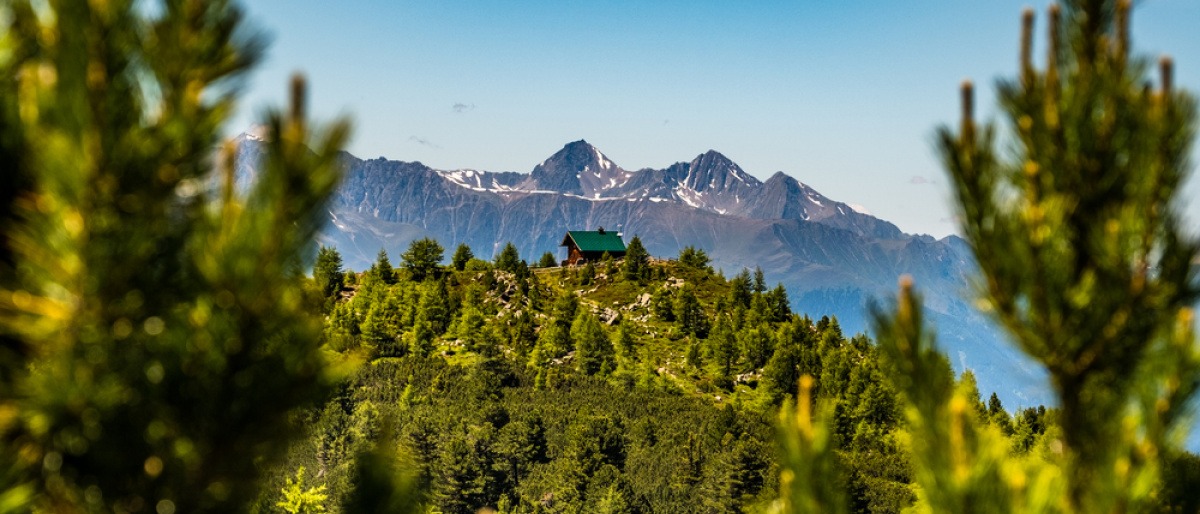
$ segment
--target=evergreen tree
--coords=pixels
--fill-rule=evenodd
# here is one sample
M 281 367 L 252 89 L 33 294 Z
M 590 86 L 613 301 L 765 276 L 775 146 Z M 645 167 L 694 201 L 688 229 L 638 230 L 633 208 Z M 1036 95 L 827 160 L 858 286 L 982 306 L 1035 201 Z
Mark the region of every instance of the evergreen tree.
M 660 287 L 654 294 L 651 299 L 651 310 L 656 318 L 661 321 L 668 322 L 673 322 L 675 319 L 675 304 L 671 290 L 667 287 Z
M 319 129 L 305 118 L 304 80 L 295 78 L 288 113 L 267 112 L 259 177 L 246 192 L 235 189 L 235 146 L 223 146 L 214 175 L 214 151 L 236 99 L 237 84 L 260 55 L 261 41 L 246 34 L 239 11 L 226 2 L 173 2 L 157 10 L 138 2 L 33 2 L 15 0 L 4 3 L 0 34 L 0 259 L 0 396 L 0 460 L 0 509 L 24 512 L 237 512 L 247 510 L 266 469 L 278 464 L 293 435 L 289 418 L 324 395 L 332 380 L 318 348 L 321 327 L 304 298 L 300 273 L 339 177 L 338 153 L 348 134 L 345 123 Z M 217 192 L 206 186 L 215 175 Z
M 752 300 L 752 284 L 749 269 L 743 268 L 740 273 L 729 281 L 730 288 L 730 304 L 734 307 L 749 308 Z
M 552 252 L 545 252 L 540 258 L 538 266 L 542 268 L 551 268 L 557 266 L 558 262 L 555 256 Z
M 791 334 L 786 331 L 779 339 L 779 346 L 765 366 L 763 372 L 763 380 L 767 390 L 773 401 L 778 401 L 785 395 L 796 395 L 796 386 L 801 375 L 800 371 L 801 349 L 790 341 Z
M 746 367 L 751 371 L 765 366 L 773 354 L 774 350 L 774 338 L 769 328 L 764 325 L 748 325 L 739 335 L 739 341 L 742 348 L 742 353 L 746 358 Z
M 1147 86 L 1146 61 L 1130 54 L 1129 0 L 1072 0 L 1050 10 L 1048 54 L 1040 71 L 1032 62 L 1034 12 L 1024 15 L 1019 76 L 998 86 L 1011 137 L 997 137 L 994 126 L 976 127 L 971 84 L 963 84 L 961 124 L 957 132 L 945 127 L 938 134 L 940 150 L 950 175 L 964 235 L 983 274 L 982 302 L 1024 352 L 1045 367 L 1058 402 L 1058 434 L 1048 446 L 1049 460 L 1008 455 L 1001 431 L 977 421 L 973 413 L 978 400 L 969 387 L 956 387 L 945 357 L 937 352 L 923 324 L 919 298 L 905 279 L 893 310 L 876 316 L 876 332 L 905 406 L 921 512 L 965 512 L 987 505 L 993 511 L 1098 513 L 1154 510 L 1163 457 L 1172 453 L 1168 437 L 1200 382 L 1200 356 L 1197 352 L 1190 307 L 1198 296 L 1193 265 L 1200 243 L 1181 223 L 1176 196 L 1189 168 L 1188 159 L 1195 128 L 1195 99 L 1173 88 L 1171 60 L 1162 59 L 1157 89 Z M 792 473 L 802 477 L 806 462 L 830 459 L 831 449 L 821 441 L 811 416 L 802 411 L 795 420 Z M 823 493 L 784 483 L 790 505 L 810 505 Z M 1032 446 L 1032 430 L 1019 418 L 1014 436 L 1026 451 Z
M 587 286 L 592 285 L 593 281 L 595 280 L 596 272 L 595 266 L 591 262 L 587 262 L 580 273 L 579 284 L 583 286 Z
M 466 243 L 461 243 L 456 249 L 452 257 L 452 266 L 457 271 L 464 271 L 468 262 L 475 257 L 471 249 Z
M 649 263 L 649 254 L 643 245 L 639 237 L 635 235 L 626 247 L 626 252 L 623 264 L 623 271 L 624 275 L 627 280 L 634 280 L 643 281 L 647 279 L 650 270 Z
M 705 251 L 689 245 L 681 249 L 678 260 L 681 265 L 694 269 L 701 270 L 707 270 L 710 260 Z
M 388 285 L 392 285 L 396 283 L 398 279 L 392 266 L 389 258 L 385 249 L 380 249 L 377 255 L 377 260 L 371 267 L 368 272 L 384 284 Z
M 444 249 L 436 240 L 429 238 L 424 238 L 412 242 L 407 251 L 402 254 L 402 265 L 407 270 L 412 280 L 420 282 L 430 278 L 437 269 L 443 259 Z
M 317 258 L 313 270 L 314 281 L 321 292 L 322 297 L 328 300 L 336 300 L 344 284 L 345 277 L 342 268 L 342 259 L 340 254 L 336 249 L 331 247 L 321 246 L 318 251 Z M 332 302 L 327 301 L 327 310 L 333 306 Z
M 756 266 L 753 277 L 753 292 L 757 294 L 765 293 L 767 289 L 764 274 L 760 267 Z
M 453 314 L 450 310 L 449 297 L 444 280 L 424 284 L 417 311 L 417 317 L 429 323 L 429 328 L 435 335 L 442 335 L 448 330 Z
M 777 286 L 765 295 L 765 297 L 769 311 L 769 320 L 775 322 L 782 322 L 787 320 L 792 313 L 790 309 L 790 301 L 786 291 L 782 284 L 778 284 Z
M 636 343 L 632 329 L 628 323 L 622 322 L 618 328 L 614 345 L 618 357 L 624 360 L 636 360 L 637 352 L 635 345 Z
M 521 260 L 517 249 L 513 243 L 508 242 L 496 257 L 494 263 L 496 269 L 511 273 L 515 273 Z
M 718 368 L 719 378 L 725 381 L 731 380 L 732 374 L 740 356 L 736 335 L 730 323 L 725 316 L 718 316 L 710 334 L 708 340 L 711 354 Z
M 576 350 L 575 359 L 578 370 L 585 375 L 606 374 L 615 369 L 614 349 L 600 322 L 593 313 L 584 310 L 579 313 L 574 322 L 571 329 L 571 338 L 574 342 Z
M 579 305 L 578 299 L 576 295 L 570 291 L 564 291 L 555 301 L 552 307 L 552 315 L 555 324 L 568 329 L 575 318 Z
M 708 336 L 709 327 L 707 318 L 701 305 L 695 294 L 690 286 L 685 286 L 680 291 L 675 301 L 674 308 L 674 317 L 681 332 L 686 335 L 693 335 L 700 339 Z

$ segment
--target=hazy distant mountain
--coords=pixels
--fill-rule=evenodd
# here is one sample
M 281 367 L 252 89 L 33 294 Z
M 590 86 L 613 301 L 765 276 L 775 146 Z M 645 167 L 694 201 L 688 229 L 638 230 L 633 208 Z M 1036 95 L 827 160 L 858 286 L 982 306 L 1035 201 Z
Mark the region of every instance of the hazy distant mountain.
M 1043 376 L 1010 346 L 1000 341 L 994 329 L 966 301 L 973 261 L 963 240 L 953 236 L 938 240 L 929 236 L 905 234 L 894 225 L 827 197 L 780 171 L 763 183 L 723 155 L 712 150 L 662 169 L 625 170 L 583 140 L 571 143 L 534 167 L 530 174 L 473 170 L 435 170 L 419 162 L 361 159 L 345 153 L 347 174 L 330 207 L 331 224 L 321 237 L 323 243 L 338 247 L 350 269 L 367 269 L 380 248 L 386 248 L 395 261 L 412 240 L 428 236 L 439 240 L 450 254 L 459 243 L 467 243 L 478 257 L 489 258 L 507 242 L 513 242 L 527 260 L 534 261 L 548 250 L 563 258 L 559 245 L 566 230 L 605 228 L 639 236 L 652 255 L 671 258 L 688 245 L 706 250 L 716 266 L 730 275 L 745 267 L 761 267 L 771 283 L 783 282 L 796 310 L 817 316 L 836 315 L 847 333 L 868 329 L 869 319 L 864 307 L 874 299 L 893 295 L 899 275 L 912 274 L 924 298 L 941 343 L 958 369 L 974 368 L 983 391 L 996 390 L 1009 407 L 1048 402 Z M 242 174 L 251 174 L 261 148 L 254 137 L 243 137 L 239 150 Z

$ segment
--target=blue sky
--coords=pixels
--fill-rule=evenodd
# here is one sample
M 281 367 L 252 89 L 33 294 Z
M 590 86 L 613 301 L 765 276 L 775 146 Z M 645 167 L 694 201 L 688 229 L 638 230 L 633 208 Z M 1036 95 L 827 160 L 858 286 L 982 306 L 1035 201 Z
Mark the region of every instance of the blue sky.
M 943 236 L 954 232 L 945 178 L 932 149 L 934 128 L 957 119 L 957 87 L 967 77 L 979 84 L 978 103 L 982 118 L 994 118 L 993 82 L 1016 71 L 1020 10 L 1029 5 L 1044 14 L 1046 1 L 979 0 L 839 1 L 510 1 L 506 2 L 319 0 L 256 0 L 246 6 L 252 23 L 273 41 L 264 62 L 251 78 L 241 110 L 229 129 L 235 133 L 249 126 L 264 106 L 284 104 L 288 75 L 301 70 L 309 77 L 311 110 L 318 118 L 351 117 L 356 131 L 348 150 L 360 157 L 418 161 L 440 169 L 468 168 L 527 172 L 570 140 L 586 139 L 625 169 L 660 168 L 714 148 L 762 179 L 782 170 L 836 200 L 859 205 L 911 232 Z M 1177 84 L 1200 90 L 1200 0 L 1144 0 L 1134 12 L 1135 49 L 1147 55 L 1171 54 L 1177 61 Z M 1193 180 L 1187 191 L 1190 218 L 1200 221 L 1200 181 Z

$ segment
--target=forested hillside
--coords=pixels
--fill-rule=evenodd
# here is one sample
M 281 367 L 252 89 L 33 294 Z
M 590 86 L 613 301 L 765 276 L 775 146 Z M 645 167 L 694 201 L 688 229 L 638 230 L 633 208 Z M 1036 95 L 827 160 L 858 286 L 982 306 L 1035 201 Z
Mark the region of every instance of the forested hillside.
M 833 406 L 839 454 L 855 512 L 897 512 L 914 501 L 896 394 L 885 377 L 875 347 L 864 335 L 843 334 L 836 319 L 790 312 L 786 290 L 765 285 L 761 273 L 744 270 L 729 279 L 711 269 L 704 251 L 687 247 L 677 260 L 652 260 L 631 240 L 631 257 L 570 268 L 528 266 L 510 246 L 493 263 L 475 259 L 465 245 L 455 251 L 452 266 L 439 266 L 444 251 L 434 240 L 415 241 L 396 269 L 383 251 L 375 265 L 364 273 L 342 272 L 337 251 L 323 248 L 315 270 L 315 291 L 324 301 L 326 346 L 345 362 L 363 362 L 329 402 L 294 421 L 309 432 L 274 476 L 259 502 L 264 513 L 282 505 L 322 507 L 336 513 L 355 486 L 355 456 L 383 440 L 396 448 L 435 511 L 472 514 L 484 506 L 507 512 L 736 512 L 769 508 L 779 492 L 775 431 L 777 408 L 794 396 L 801 375 L 812 375 L 817 399 Z M 978 402 L 977 414 L 1010 434 L 1014 453 L 1035 449 L 1051 417 L 1044 408 L 1028 408 L 1010 415 L 993 394 L 989 403 Z M 969 372 L 960 386 L 975 388 Z

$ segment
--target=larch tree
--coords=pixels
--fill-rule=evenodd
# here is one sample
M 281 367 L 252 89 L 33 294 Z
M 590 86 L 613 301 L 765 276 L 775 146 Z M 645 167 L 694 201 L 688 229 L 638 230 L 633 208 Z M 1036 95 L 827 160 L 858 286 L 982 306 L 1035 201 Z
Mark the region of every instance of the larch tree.
M 341 255 L 336 249 L 331 247 L 321 246 L 318 251 L 316 261 L 313 268 L 313 274 L 314 282 L 321 292 L 322 298 L 326 299 L 326 311 L 331 310 L 333 304 L 330 299 L 336 300 L 338 295 L 345 284 L 345 274 L 342 268 L 343 263 Z
M 650 269 L 649 264 L 649 254 L 643 245 L 639 237 L 635 235 L 630 241 L 626 248 L 626 252 L 623 263 L 623 271 L 626 279 L 631 280 L 647 280 Z
M 376 277 L 382 284 L 391 285 L 397 283 L 398 279 L 395 270 L 391 264 L 386 250 L 381 248 L 377 255 L 376 261 L 371 267 L 368 272 Z
M 464 271 L 468 262 L 475 257 L 471 249 L 466 243 L 461 243 L 456 249 L 451 260 L 453 268 L 457 271 Z
M 412 280 L 420 282 L 432 277 L 444 257 L 444 249 L 437 241 L 431 238 L 425 238 L 411 242 L 407 251 L 402 254 L 402 265 L 409 273 Z M 469 257 L 463 261 L 464 266 Z

